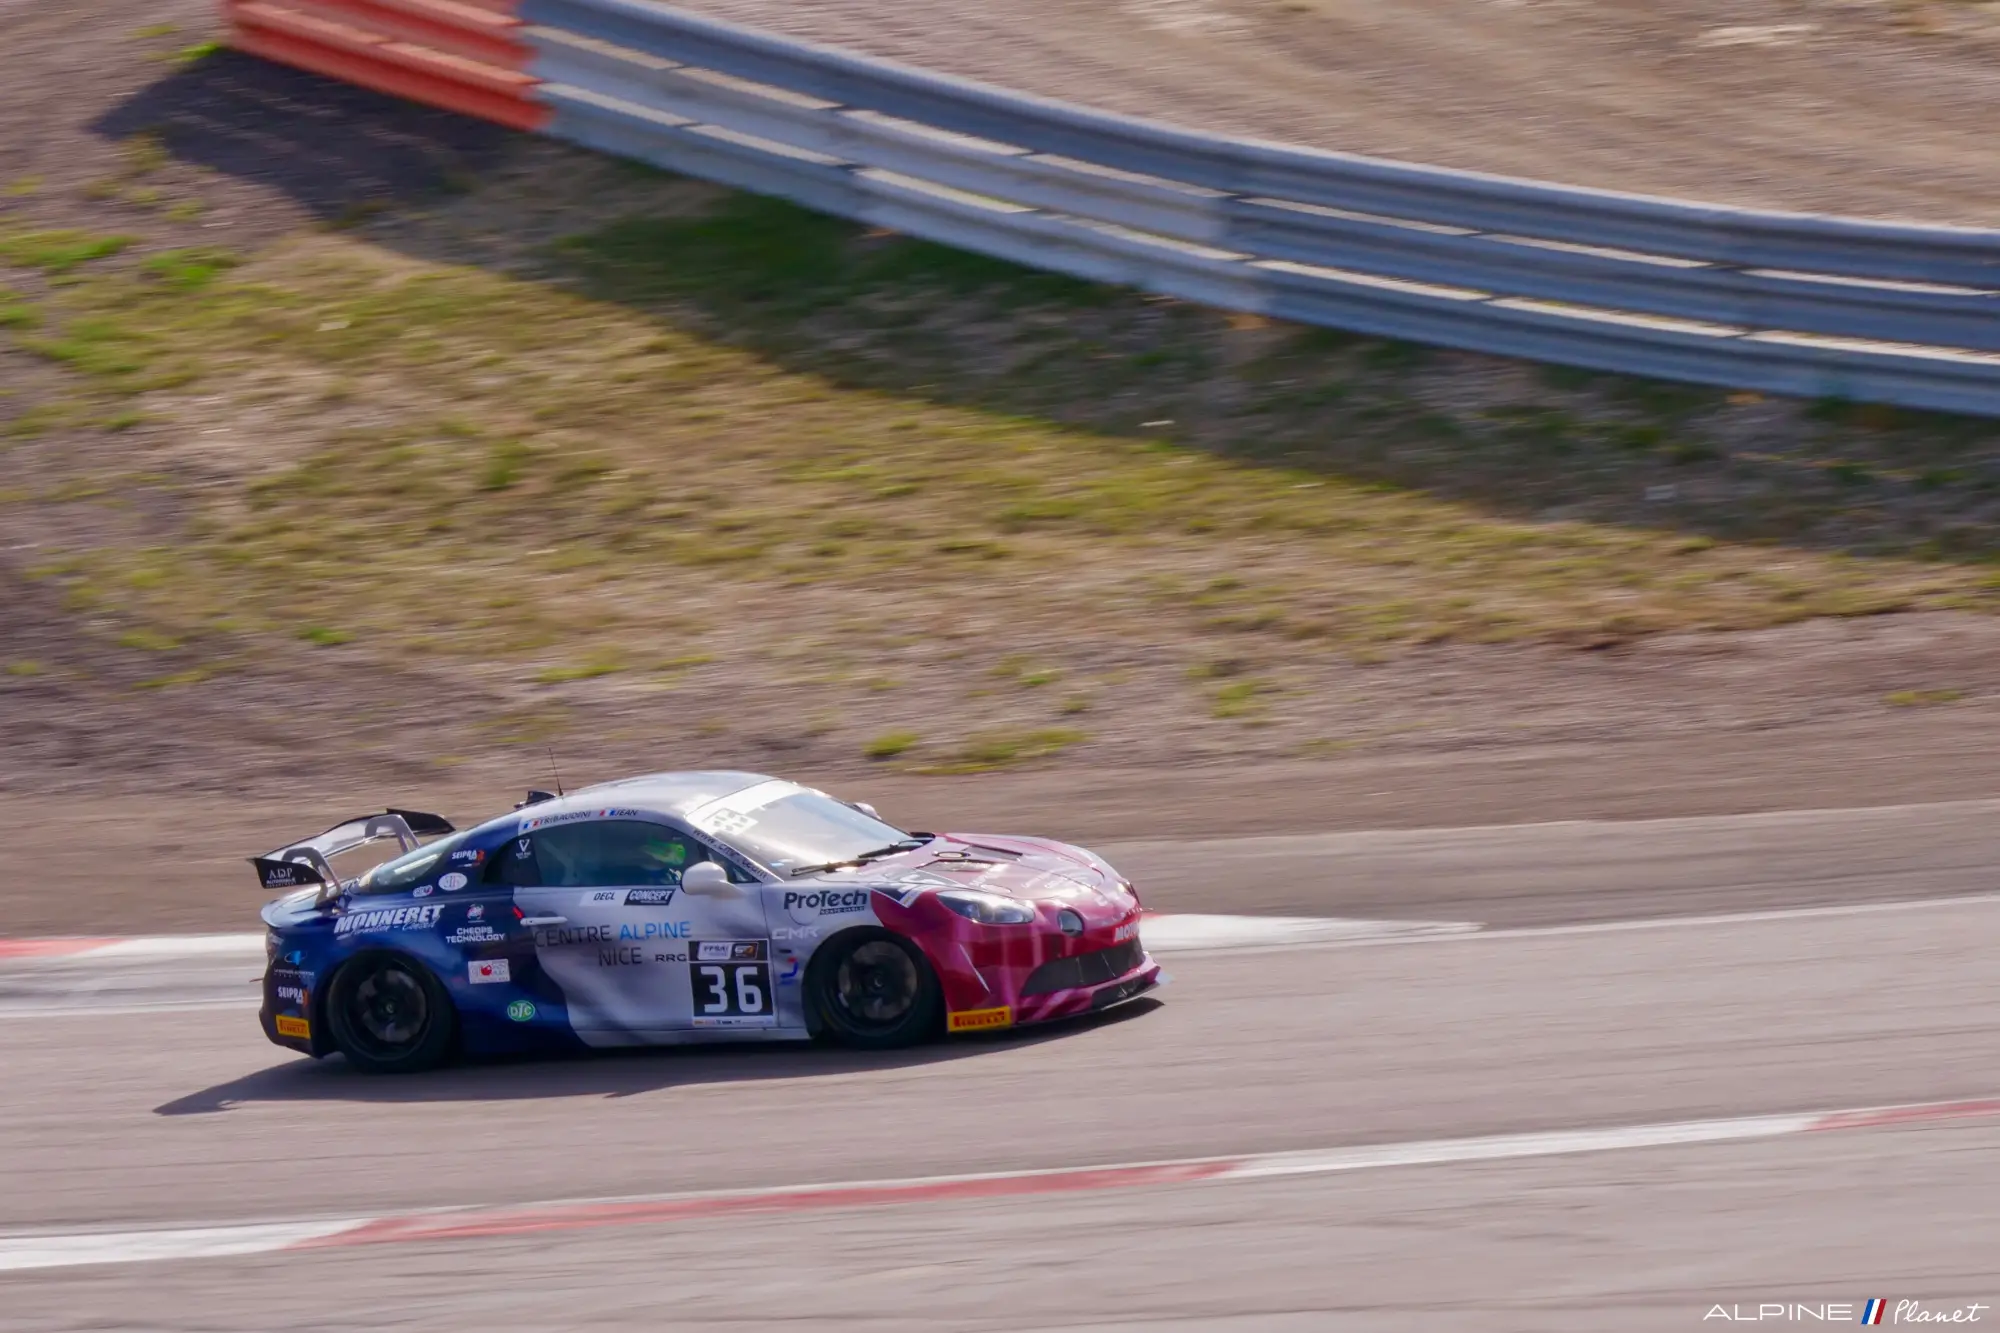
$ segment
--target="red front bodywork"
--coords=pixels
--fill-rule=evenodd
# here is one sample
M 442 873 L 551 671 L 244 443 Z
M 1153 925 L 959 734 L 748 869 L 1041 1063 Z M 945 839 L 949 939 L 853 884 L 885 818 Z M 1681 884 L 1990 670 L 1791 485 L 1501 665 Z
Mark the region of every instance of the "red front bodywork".
M 1159 967 L 1145 951 L 1139 935 L 1139 898 L 1102 861 L 1081 849 L 1039 839 L 953 834 L 896 861 L 897 872 L 920 872 L 931 888 L 962 887 L 1014 898 L 1034 908 L 1034 922 L 990 926 L 962 917 L 927 892 L 906 892 L 907 903 L 877 893 L 875 908 L 884 925 L 909 937 L 922 948 L 942 983 L 949 1032 L 999 1029 L 1082 1015 L 1140 994 L 1160 984 Z M 1080 918 L 1081 931 L 1069 935 L 1060 924 L 1065 910 Z

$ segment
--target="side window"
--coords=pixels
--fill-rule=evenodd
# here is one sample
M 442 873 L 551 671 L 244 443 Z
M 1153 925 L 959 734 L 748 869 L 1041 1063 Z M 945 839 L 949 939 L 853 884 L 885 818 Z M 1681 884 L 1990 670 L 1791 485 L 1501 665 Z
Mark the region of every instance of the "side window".
M 501 844 L 487 860 L 483 880 L 485 884 L 513 887 L 538 887 L 541 883 L 536 856 L 535 837 L 518 835 Z
M 533 857 L 542 887 L 604 887 L 645 885 L 679 885 L 684 868 L 706 857 L 706 850 L 677 831 L 659 824 L 629 820 L 601 820 L 562 825 L 538 830 L 532 835 Z

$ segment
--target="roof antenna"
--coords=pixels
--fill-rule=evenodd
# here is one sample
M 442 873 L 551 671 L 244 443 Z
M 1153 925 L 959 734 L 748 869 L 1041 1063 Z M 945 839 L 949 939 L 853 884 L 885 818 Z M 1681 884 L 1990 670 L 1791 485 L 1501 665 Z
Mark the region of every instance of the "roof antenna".
M 552 774 L 557 788 L 557 793 L 559 797 L 566 795 L 564 791 L 556 761 L 552 744 L 548 749 L 548 756 L 550 760 Z

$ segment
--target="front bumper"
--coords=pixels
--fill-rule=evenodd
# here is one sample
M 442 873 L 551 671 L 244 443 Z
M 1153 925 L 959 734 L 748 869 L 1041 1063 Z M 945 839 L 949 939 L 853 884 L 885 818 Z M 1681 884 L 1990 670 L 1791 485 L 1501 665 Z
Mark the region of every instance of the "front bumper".
M 1103 980 L 1090 980 L 1081 985 L 1023 995 L 1017 1003 L 1016 1024 L 1023 1026 L 1081 1016 L 1103 1010 L 1136 998 L 1162 985 L 1165 979 L 1158 964 L 1142 950 L 1135 950 L 1137 961 L 1130 969 Z

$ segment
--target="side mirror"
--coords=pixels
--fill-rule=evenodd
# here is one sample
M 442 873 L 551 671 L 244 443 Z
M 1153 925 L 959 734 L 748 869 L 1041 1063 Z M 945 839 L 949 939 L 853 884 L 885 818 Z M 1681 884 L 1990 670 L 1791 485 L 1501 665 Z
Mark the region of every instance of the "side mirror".
M 682 876 L 681 887 L 684 892 L 695 895 L 717 896 L 731 894 L 734 889 L 723 866 L 713 861 L 701 861 L 687 867 Z
M 852 807 L 871 817 L 879 820 L 880 816 L 878 810 L 871 803 L 857 801 L 850 803 Z

